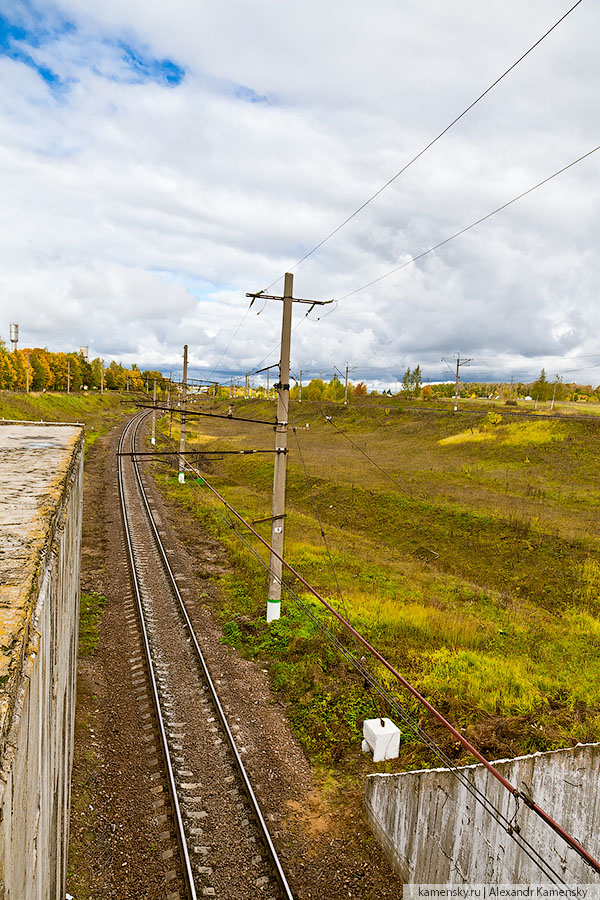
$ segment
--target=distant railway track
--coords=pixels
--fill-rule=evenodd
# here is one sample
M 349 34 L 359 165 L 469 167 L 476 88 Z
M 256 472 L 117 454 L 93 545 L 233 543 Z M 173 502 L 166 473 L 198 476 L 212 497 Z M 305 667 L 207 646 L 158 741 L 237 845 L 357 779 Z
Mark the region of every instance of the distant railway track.
M 540 413 L 516 410 L 493 404 L 483 409 L 460 408 L 455 412 L 450 405 L 446 407 L 424 406 L 411 405 L 401 408 L 411 411 L 456 415 L 484 416 L 491 412 L 499 413 L 503 416 L 517 418 L 570 421 L 587 421 L 600 425 L 600 415 L 572 413 L 565 414 L 557 413 Z
M 189 900 L 209 896 L 237 900 L 242 896 L 292 900 L 292 895 L 238 749 L 224 707 L 220 700 L 165 548 L 137 459 L 121 453 L 135 453 L 140 426 L 149 412 L 135 416 L 124 429 L 119 443 L 118 480 L 126 543 L 143 654 L 136 677 L 138 684 L 146 677 L 153 708 L 144 726 L 159 744 L 162 764 L 156 774 L 154 807 L 165 826 L 163 858 L 173 858 L 173 866 L 166 876 L 168 897 Z

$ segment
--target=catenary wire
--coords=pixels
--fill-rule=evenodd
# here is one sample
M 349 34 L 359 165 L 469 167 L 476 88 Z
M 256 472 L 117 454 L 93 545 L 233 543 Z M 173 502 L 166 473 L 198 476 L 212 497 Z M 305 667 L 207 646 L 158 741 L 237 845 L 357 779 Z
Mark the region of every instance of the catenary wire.
M 514 816 L 510 820 L 489 799 L 461 770 L 444 751 L 427 733 L 410 714 L 365 667 L 359 659 L 348 650 L 339 638 L 302 600 L 299 594 L 282 578 L 274 576 L 282 588 L 292 599 L 296 605 L 315 625 L 336 648 L 356 671 L 414 733 L 463 786 L 467 791 L 514 841 L 531 861 L 554 883 L 565 883 L 564 880 L 521 834 L 514 826 Z M 269 566 L 247 539 L 226 516 L 222 515 L 215 502 L 211 497 L 211 505 L 215 512 L 241 542 L 265 571 L 269 572 Z M 205 497 L 210 498 L 210 494 L 205 491 Z M 515 815 L 518 811 L 518 800 Z
M 513 817 L 509 820 L 489 799 L 479 788 L 470 781 L 454 762 L 387 690 L 343 644 L 340 640 L 310 608 L 284 579 L 276 576 L 281 586 L 292 598 L 297 605 L 335 646 L 352 666 L 388 704 L 449 770 L 516 843 L 534 864 L 554 883 L 565 883 L 563 879 L 521 834 L 513 824 L 518 808 L 518 801 Z M 218 507 L 213 494 L 223 501 L 197 469 L 186 461 L 186 466 L 201 480 L 196 482 L 203 491 L 217 515 L 245 546 L 264 569 L 269 570 L 269 566 L 243 534 L 238 531 L 234 521 Z M 164 435 L 163 436 L 173 446 L 173 442 Z
M 319 408 L 326 423 L 332 426 L 338 434 L 342 435 L 351 445 L 367 459 L 395 486 L 397 490 L 412 498 L 415 496 L 415 492 L 406 488 L 402 485 L 388 472 L 384 469 L 362 448 L 357 444 L 341 429 L 333 422 L 333 417 L 325 414 L 322 407 Z M 420 499 L 425 499 L 421 497 Z
M 526 51 L 514 62 L 467 107 L 456 117 L 433 139 L 418 153 L 359 207 L 293 265 L 289 271 L 293 271 L 302 263 L 311 256 L 352 220 L 433 146 L 456 124 L 488 94 L 534 50 L 579 6 L 582 0 L 578 1 L 562 16 Z M 263 290 L 268 292 L 283 276 L 279 276 L 276 280 Z
M 321 537 L 323 541 L 335 582 L 337 591 L 346 617 L 348 617 L 348 613 L 336 570 L 323 524 L 318 508 L 315 497 L 312 484 L 310 480 L 297 432 L 297 427 L 292 424 L 292 430 L 303 471 L 315 517 L 318 523 Z
M 340 302 L 378 283 L 399 271 L 413 264 L 419 260 L 474 228 L 507 208 L 581 162 L 599 150 L 600 144 L 518 195 L 472 223 L 431 247 L 364 285 L 345 294 L 336 299 Z
M 344 618 L 300 573 L 287 562 L 233 506 L 214 488 L 198 470 L 184 459 L 182 463 L 198 476 L 206 487 L 249 532 L 282 563 L 289 573 L 315 597 L 321 605 L 343 625 L 367 649 L 371 656 L 387 669 L 393 676 L 461 745 L 516 799 L 521 800 L 596 872 L 600 874 L 600 863 L 574 838 L 569 834 L 531 798 L 516 789 L 446 718 L 395 668 L 387 661 L 385 657 Z
M 217 371 L 218 367 L 235 339 L 241 328 L 245 320 L 249 313 L 251 307 L 250 303 L 243 316 L 233 334 L 227 345 L 223 351 L 217 362 L 211 371 L 211 375 Z

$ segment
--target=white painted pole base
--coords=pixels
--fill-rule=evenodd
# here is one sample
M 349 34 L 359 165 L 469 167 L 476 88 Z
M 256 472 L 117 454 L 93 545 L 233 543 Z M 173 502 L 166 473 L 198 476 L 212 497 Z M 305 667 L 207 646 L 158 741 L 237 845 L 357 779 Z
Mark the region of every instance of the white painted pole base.
M 155 445 L 156 441 L 155 437 L 152 437 L 151 440 L 152 445 Z
M 179 472 L 178 479 L 179 483 L 183 484 L 184 482 L 185 484 L 185 475 L 183 472 Z
M 267 609 L 266 618 L 267 622 L 270 622 L 280 618 L 281 612 L 281 602 L 268 600 L 267 603 Z

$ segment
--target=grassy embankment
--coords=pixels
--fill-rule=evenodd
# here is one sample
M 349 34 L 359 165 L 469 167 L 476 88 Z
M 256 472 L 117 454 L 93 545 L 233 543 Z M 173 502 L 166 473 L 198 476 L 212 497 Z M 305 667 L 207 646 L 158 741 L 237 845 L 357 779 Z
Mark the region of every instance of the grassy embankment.
M 18 393 L 0 390 L 0 418 L 8 420 L 19 420 L 53 422 L 76 422 L 85 424 L 85 450 L 87 454 L 97 439 L 108 432 L 112 426 L 118 422 L 128 407 L 124 406 L 122 400 L 127 399 L 127 395 L 105 392 L 101 395 L 97 392 L 65 394 L 45 392 Z
M 600 545 L 596 529 L 600 492 L 594 479 L 598 426 L 588 422 L 485 420 L 479 415 L 416 411 L 408 404 L 343 406 L 305 403 L 290 412 L 298 431 L 289 437 L 288 504 L 285 557 L 318 589 L 323 592 L 382 653 L 485 752 L 494 756 L 564 746 L 577 741 L 600 740 Z M 219 611 L 227 641 L 269 666 L 274 687 L 312 757 L 329 766 L 358 767 L 361 719 L 379 714 L 380 707 L 303 612 L 284 596 L 284 618 L 268 628 L 264 620 L 266 579 L 263 571 L 215 514 L 199 484 L 181 486 L 164 466 L 158 476 L 168 494 L 190 515 L 205 523 L 227 548 L 232 570 L 221 579 L 223 600 Z M 270 514 L 272 456 L 224 456 L 204 466 L 206 477 L 249 520 Z M 199 439 L 195 424 L 193 446 L 243 448 L 272 446 L 272 429 L 217 419 L 201 419 Z M 434 764 L 422 746 L 406 733 L 400 767 Z M 237 401 L 236 416 L 273 419 L 275 404 Z M 322 520 L 343 597 L 341 602 L 314 512 L 315 505 Z M 397 696 L 427 728 L 431 725 L 401 688 Z M 450 754 L 461 759 L 460 750 L 432 728 Z M 386 477 L 359 450 L 371 455 L 390 477 Z M 384 672 L 376 663 L 371 668 L 389 685 Z M 316 611 L 316 604 L 303 592 L 302 600 Z M 345 435 L 324 420 L 325 412 Z M 269 524 L 257 526 L 268 539 Z

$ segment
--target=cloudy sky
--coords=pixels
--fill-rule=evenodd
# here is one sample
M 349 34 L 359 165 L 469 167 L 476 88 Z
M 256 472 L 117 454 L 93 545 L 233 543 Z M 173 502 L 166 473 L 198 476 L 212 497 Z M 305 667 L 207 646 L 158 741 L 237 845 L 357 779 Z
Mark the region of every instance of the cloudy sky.
M 454 0 L 302 0 L 121 0 L 3 1 L 0 22 L 0 210 L 0 335 L 7 340 L 9 321 L 20 323 L 20 345 L 65 350 L 88 344 L 92 355 L 167 371 L 181 369 L 182 345 L 188 342 L 193 377 L 226 377 L 278 362 L 281 304 L 275 301 L 248 303 L 246 291 L 281 292 L 283 272 L 293 270 L 295 296 L 340 301 L 306 316 L 307 307 L 294 307 L 293 371 L 331 377 L 332 367 L 356 366 L 352 377 L 387 386 L 418 362 L 432 381 L 447 372 L 440 358 L 457 354 L 474 359 L 463 378 L 529 378 L 545 366 L 550 377 L 600 383 L 599 151 L 496 216 L 413 263 L 409 261 L 600 145 L 598 92 L 600 85 L 600 5 L 584 0 L 526 59 L 386 190 L 304 262 L 292 267 L 417 154 L 570 8 L 575 0 Z M 364 290 L 354 291 L 406 262 L 408 266 Z

